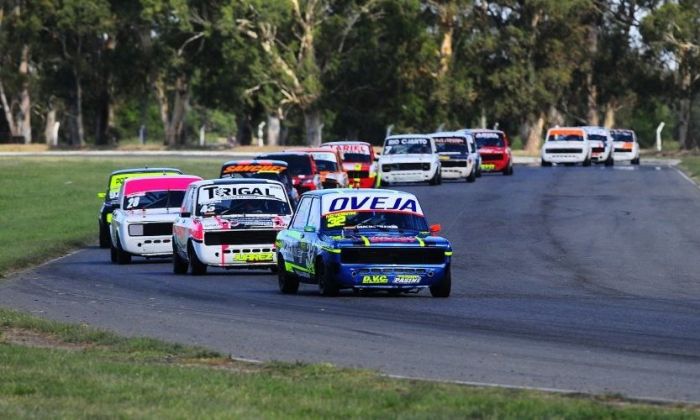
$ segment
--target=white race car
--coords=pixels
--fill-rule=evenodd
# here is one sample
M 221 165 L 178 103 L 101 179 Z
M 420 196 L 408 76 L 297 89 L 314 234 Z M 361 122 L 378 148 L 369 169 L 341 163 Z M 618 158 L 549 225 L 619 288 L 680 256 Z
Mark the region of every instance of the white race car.
M 388 185 L 399 182 L 429 182 L 431 186 L 441 184 L 441 166 L 435 143 L 429 135 L 394 135 L 385 138 L 383 153 L 379 158 L 378 165 L 382 185 Z
M 579 163 L 583 166 L 591 166 L 591 149 L 587 134 L 581 127 L 556 127 L 548 130 L 541 152 L 541 166 L 550 166 L 554 163 L 573 164 Z
M 436 146 L 441 164 L 441 177 L 447 179 L 466 179 L 467 182 L 474 182 L 477 176 L 478 162 L 478 154 L 473 136 L 471 134 L 463 132 L 441 132 L 431 134 Z
M 124 181 L 118 195 L 118 208 L 114 210 L 110 226 L 111 246 L 111 262 L 123 264 L 130 264 L 132 256 L 157 257 L 167 257 L 172 255 L 172 225 L 178 215 L 185 191 L 191 183 L 201 181 L 201 177 L 184 175 L 165 175 L 167 176 L 129 178 Z
M 603 163 L 607 166 L 613 166 L 614 164 L 613 139 L 610 132 L 607 128 L 587 126 L 582 128 L 586 132 L 591 150 L 591 160 L 595 163 Z
M 276 237 L 278 232 L 287 227 L 291 219 L 292 213 L 290 202 L 285 187 L 279 182 L 271 180 L 253 179 L 219 179 L 198 182 L 191 185 L 185 195 L 180 214 L 173 226 L 173 269 L 176 274 L 185 274 L 189 268 L 193 275 L 205 274 L 209 265 L 226 268 L 269 268 L 276 271 Z
M 631 164 L 635 165 L 639 165 L 640 161 L 640 150 L 634 130 L 622 129 L 614 129 L 610 131 L 613 138 L 614 152 L 614 159 L 617 161 L 630 161 Z

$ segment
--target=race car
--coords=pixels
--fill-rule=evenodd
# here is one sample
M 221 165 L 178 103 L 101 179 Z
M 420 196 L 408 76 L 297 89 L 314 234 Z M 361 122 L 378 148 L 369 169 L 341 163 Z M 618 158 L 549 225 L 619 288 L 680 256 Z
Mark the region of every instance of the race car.
M 285 187 L 289 196 L 292 207 L 295 208 L 300 196 L 294 187 L 293 182 L 288 172 L 288 165 L 286 162 L 277 160 L 233 160 L 223 163 L 220 173 L 220 178 L 245 178 L 268 179 L 281 182 Z
M 640 161 L 640 149 L 639 144 L 637 141 L 636 134 L 633 130 L 625 129 L 614 129 L 609 131 L 613 139 L 614 151 L 613 157 L 615 161 L 630 161 L 631 164 L 635 165 L 639 165 Z
M 377 169 L 376 158 L 373 147 L 369 143 L 358 141 L 335 141 L 323 143 L 320 147 L 330 147 L 340 151 L 343 164 L 343 168 L 347 174 L 352 187 L 357 188 L 372 188 L 376 186 L 377 182 Z
M 117 198 L 120 207 L 114 210 L 110 228 L 111 250 L 110 255 L 112 263 L 127 264 L 131 262 L 132 256 L 155 257 L 168 257 L 172 255 L 172 225 L 178 214 L 186 189 L 192 183 L 203 179 L 199 177 L 184 175 L 172 175 L 170 176 L 129 178 L 124 181 Z
M 313 158 L 309 153 L 301 152 L 279 152 L 259 155 L 256 159 L 279 160 L 287 163 L 289 173 L 292 177 L 293 184 L 300 196 L 305 192 L 323 188 L 319 171 L 317 166 Z
M 169 168 L 151 168 L 146 167 L 142 168 L 138 168 L 119 170 L 112 172 L 109 177 L 106 192 L 99 192 L 96 197 L 104 199 L 98 215 L 99 245 L 102 248 L 110 248 L 110 225 L 112 217 L 112 212 L 120 205 L 117 199 L 122 183 L 127 179 L 133 177 L 161 176 L 166 175 L 177 175 L 183 173 L 179 169 Z
M 583 128 L 587 135 L 591 150 L 591 160 L 595 163 L 603 163 L 607 166 L 614 166 L 614 152 L 613 139 L 608 129 L 601 127 L 584 126 Z
M 472 135 L 467 133 L 453 132 L 440 132 L 431 134 L 436 146 L 441 164 L 441 177 L 447 179 L 466 179 L 467 182 L 475 182 L 477 175 L 477 153 L 475 144 Z
M 475 139 L 479 154 L 481 158 L 481 169 L 486 172 L 500 172 L 508 176 L 513 174 L 512 154 L 507 135 L 502 131 L 498 130 L 478 129 L 471 129 L 470 131 Z
M 541 166 L 545 167 L 550 166 L 554 163 L 574 164 L 580 163 L 584 166 L 591 166 L 591 149 L 587 134 L 581 127 L 556 127 L 548 130 L 545 140 L 541 150 Z
M 189 269 L 192 275 L 205 275 L 209 266 L 228 268 L 259 268 L 276 270 L 276 254 L 275 239 L 279 231 L 287 227 L 292 215 L 292 209 L 284 185 L 277 181 L 257 179 L 219 179 L 201 181 L 190 185 L 186 192 L 179 216 L 173 225 L 173 271 L 177 274 L 185 274 Z
M 381 185 L 388 185 L 398 182 L 427 182 L 431 185 L 441 185 L 441 163 L 434 140 L 428 135 L 407 134 L 409 135 L 395 135 L 385 138 L 383 153 L 380 157 L 378 162 Z
M 441 229 L 437 224 L 429 227 L 418 200 L 414 195 L 405 192 L 377 189 L 337 189 L 305 193 L 289 228 L 280 232 L 276 240 L 279 290 L 285 294 L 296 294 L 301 283 L 317 284 L 321 295 L 334 296 L 342 289 L 365 290 L 387 290 L 393 293 L 410 292 L 428 288 L 433 297 L 449 297 L 451 290 L 451 277 L 450 266 L 452 250 L 449 240 L 434 235 Z
M 349 179 L 347 174 L 343 167 L 342 157 L 338 150 L 328 147 L 320 148 L 302 148 L 287 150 L 291 152 L 303 152 L 311 154 L 314 160 L 319 172 L 323 188 L 345 188 L 349 187 Z

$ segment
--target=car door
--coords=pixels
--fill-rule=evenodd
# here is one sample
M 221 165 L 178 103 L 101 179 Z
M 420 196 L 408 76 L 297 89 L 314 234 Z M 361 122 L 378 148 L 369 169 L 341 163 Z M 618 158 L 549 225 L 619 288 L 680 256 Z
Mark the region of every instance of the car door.
M 173 225 L 173 237 L 174 243 L 179 250 L 185 251 L 187 248 L 187 242 L 189 238 L 189 222 L 194 214 L 195 209 L 194 202 L 194 196 L 196 191 L 196 187 L 189 187 L 186 193 L 180 210 L 180 214 Z
M 314 197 L 311 201 L 311 205 L 309 211 L 309 216 L 303 229 L 300 241 L 301 253 L 300 251 L 301 258 L 300 265 L 301 265 L 310 269 L 314 266 L 315 255 L 316 257 L 315 247 L 318 237 L 318 232 L 320 229 L 320 200 L 318 197 Z
M 307 196 L 302 198 L 298 207 L 295 215 L 289 227 L 287 235 L 288 239 L 287 244 L 289 255 L 284 255 L 285 259 L 290 258 L 295 265 L 303 266 L 304 259 L 302 255 L 303 251 L 302 244 L 304 233 L 304 229 L 308 220 L 309 212 L 312 202 L 312 197 Z

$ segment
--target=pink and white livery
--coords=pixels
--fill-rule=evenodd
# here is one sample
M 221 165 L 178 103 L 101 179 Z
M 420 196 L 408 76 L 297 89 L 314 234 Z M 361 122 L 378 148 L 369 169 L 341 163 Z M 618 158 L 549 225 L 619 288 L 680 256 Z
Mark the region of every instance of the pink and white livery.
M 172 255 L 172 225 L 179 214 L 185 192 L 190 184 L 203 179 L 199 177 L 186 175 L 170 175 L 172 176 L 129 178 L 123 183 L 118 196 L 119 206 L 114 212 L 110 227 L 111 245 L 111 262 L 123 264 L 130 264 L 132 256 L 155 257 L 167 257 Z

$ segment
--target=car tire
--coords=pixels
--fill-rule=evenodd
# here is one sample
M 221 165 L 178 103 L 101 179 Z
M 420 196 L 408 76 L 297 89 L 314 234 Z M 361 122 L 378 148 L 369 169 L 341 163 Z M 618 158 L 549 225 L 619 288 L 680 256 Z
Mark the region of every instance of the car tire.
M 207 265 L 201 262 L 198 257 L 191 243 L 188 247 L 188 253 L 190 273 L 196 276 L 205 275 L 207 272 Z
M 439 173 L 440 169 L 438 168 L 433 178 L 429 180 L 429 185 L 436 186 L 434 185 L 439 185 Z
M 177 250 L 173 239 L 173 274 L 186 274 L 188 269 L 189 265 L 188 261 L 182 258 Z
M 469 175 L 466 178 L 466 182 L 468 183 L 472 183 L 476 181 L 477 176 L 476 172 L 476 168 L 473 168 Z
M 131 255 L 122 248 L 119 237 L 117 235 L 116 254 L 116 260 L 117 264 L 122 265 L 130 264 L 131 262 Z
M 590 167 L 592 163 L 592 162 L 590 157 L 585 157 L 587 158 L 583 161 L 582 166 L 586 167 Z
M 476 177 L 479 178 L 482 176 L 481 163 L 480 161 L 477 165 L 476 173 Z
M 101 221 L 98 222 L 99 228 L 99 248 L 110 248 L 111 240 L 110 236 L 109 227 L 104 225 L 105 223 Z
M 286 294 L 297 294 L 299 287 L 299 280 L 297 276 L 292 273 L 287 272 L 284 260 L 281 255 L 278 254 L 278 263 L 277 267 L 278 281 L 278 286 L 281 293 Z
M 449 266 L 446 269 L 444 278 L 438 283 L 434 285 L 429 287 L 432 296 L 438 298 L 446 298 L 450 296 L 451 290 L 451 270 Z
M 503 175 L 508 176 L 514 175 L 513 174 L 513 169 L 512 165 L 510 165 L 503 171 Z
M 318 283 L 319 291 L 322 296 L 332 297 L 333 296 L 337 296 L 339 292 L 339 288 L 336 280 L 326 267 L 322 260 L 318 259 L 315 266 L 315 276 Z
M 640 163 L 640 158 L 638 157 L 636 158 L 631 160 L 631 164 L 634 165 L 639 165 Z
M 614 160 L 612 154 L 608 157 L 604 163 L 606 167 L 609 167 L 614 166 Z
M 111 242 L 111 239 L 110 241 L 110 258 L 111 262 L 116 264 L 117 262 L 117 250 Z
M 543 159 L 541 159 L 541 167 L 551 167 L 552 165 L 552 163 L 550 162 L 548 162 Z

